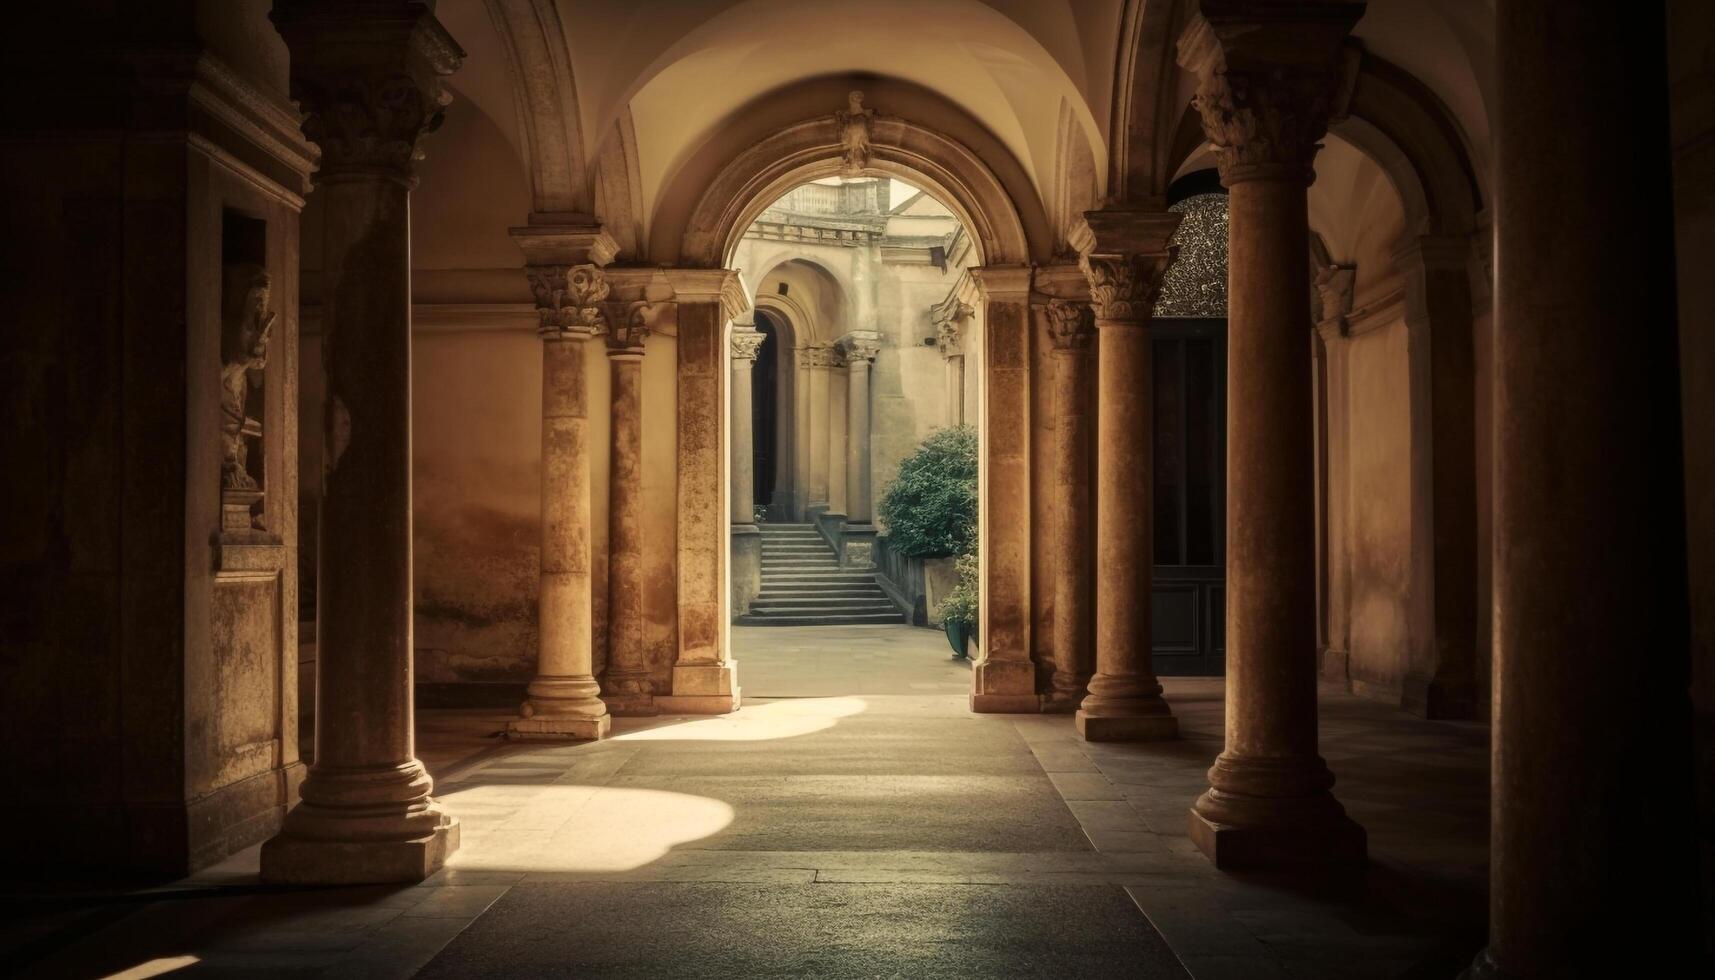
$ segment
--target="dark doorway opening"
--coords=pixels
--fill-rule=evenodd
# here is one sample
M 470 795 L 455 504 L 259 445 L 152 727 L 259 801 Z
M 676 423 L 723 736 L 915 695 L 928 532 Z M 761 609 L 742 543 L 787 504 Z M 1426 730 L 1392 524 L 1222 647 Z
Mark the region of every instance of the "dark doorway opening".
M 752 499 L 760 503 L 773 501 L 776 483 L 777 441 L 777 425 L 781 331 L 769 314 L 757 309 L 755 316 L 755 328 L 764 335 L 752 373 L 752 423 L 754 487 Z

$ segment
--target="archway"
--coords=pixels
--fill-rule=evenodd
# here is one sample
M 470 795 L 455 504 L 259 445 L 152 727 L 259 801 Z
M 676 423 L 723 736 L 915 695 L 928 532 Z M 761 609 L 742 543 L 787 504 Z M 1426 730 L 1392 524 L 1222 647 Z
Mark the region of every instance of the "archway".
M 1032 394 L 1032 271 L 1026 263 L 1052 255 L 1051 235 L 1040 205 L 1032 200 L 1022 207 L 981 156 L 940 131 L 864 108 L 860 96 L 844 111 L 787 126 L 738 154 L 723 167 L 684 218 L 678 252 L 685 264 L 730 268 L 745 231 L 767 207 L 795 186 L 836 177 L 897 178 L 934 196 L 967 230 L 974 265 L 953 290 L 950 321 L 968 348 L 959 353 L 977 370 L 969 371 L 976 409 L 972 418 L 979 430 L 979 644 L 971 706 L 978 711 L 1039 711 L 1032 632 L 1041 613 L 1032 603 L 1033 538 L 1032 457 L 1029 436 Z M 1015 161 L 997 160 L 1000 167 L 1018 170 Z M 731 594 L 740 594 L 744 583 L 735 582 Z

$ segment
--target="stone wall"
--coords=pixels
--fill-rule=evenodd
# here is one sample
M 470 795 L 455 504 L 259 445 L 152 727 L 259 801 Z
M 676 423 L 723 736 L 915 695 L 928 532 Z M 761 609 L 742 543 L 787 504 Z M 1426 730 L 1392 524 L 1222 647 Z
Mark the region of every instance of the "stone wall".
M 0 770 L 9 791 L 3 821 L 18 847 L 8 860 L 172 877 L 205 866 L 275 831 L 299 781 L 296 665 L 297 417 L 298 214 L 311 159 L 285 97 L 283 48 L 266 20 L 267 3 L 180 4 L 148 12 L 147 30 L 110 9 L 55 9 L 61 24 L 19 29 L 36 44 L 8 52 L 8 67 L 35 80 L 6 105 L 8 138 L 0 148 L 6 241 L 3 277 L 12 312 L 0 365 L 8 405 L 0 424 L 7 529 L 0 552 L 0 732 L 9 742 Z M 183 60 L 141 58 L 125 44 L 159 29 L 186 42 Z M 75 39 L 53 32 L 75 22 Z

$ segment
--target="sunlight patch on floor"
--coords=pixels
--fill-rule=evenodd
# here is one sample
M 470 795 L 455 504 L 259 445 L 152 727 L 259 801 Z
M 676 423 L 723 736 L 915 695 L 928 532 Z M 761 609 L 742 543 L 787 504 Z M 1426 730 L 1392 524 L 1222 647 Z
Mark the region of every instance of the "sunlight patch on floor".
M 743 707 L 736 713 L 627 732 L 613 736 L 609 741 L 620 742 L 651 741 L 755 741 L 802 736 L 831 728 L 841 719 L 862 713 L 868 706 L 864 699 L 847 697 L 793 699 Z
M 660 859 L 676 846 L 709 837 L 727 827 L 734 818 L 733 808 L 723 801 L 701 796 L 656 790 L 578 785 L 537 786 L 526 800 L 516 797 L 517 785 L 472 785 L 441 796 L 443 803 L 463 820 L 461 849 L 448 861 L 448 867 L 471 870 L 579 873 L 630 871 Z

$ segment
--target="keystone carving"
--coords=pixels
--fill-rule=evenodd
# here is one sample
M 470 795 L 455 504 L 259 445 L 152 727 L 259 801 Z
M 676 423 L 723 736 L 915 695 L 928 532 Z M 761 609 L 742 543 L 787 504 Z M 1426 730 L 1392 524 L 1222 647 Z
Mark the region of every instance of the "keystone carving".
M 848 108 L 835 113 L 842 149 L 842 175 L 850 177 L 862 176 L 869 163 L 871 151 L 871 135 L 875 111 L 863 106 L 864 92 L 854 90 L 848 94 Z

